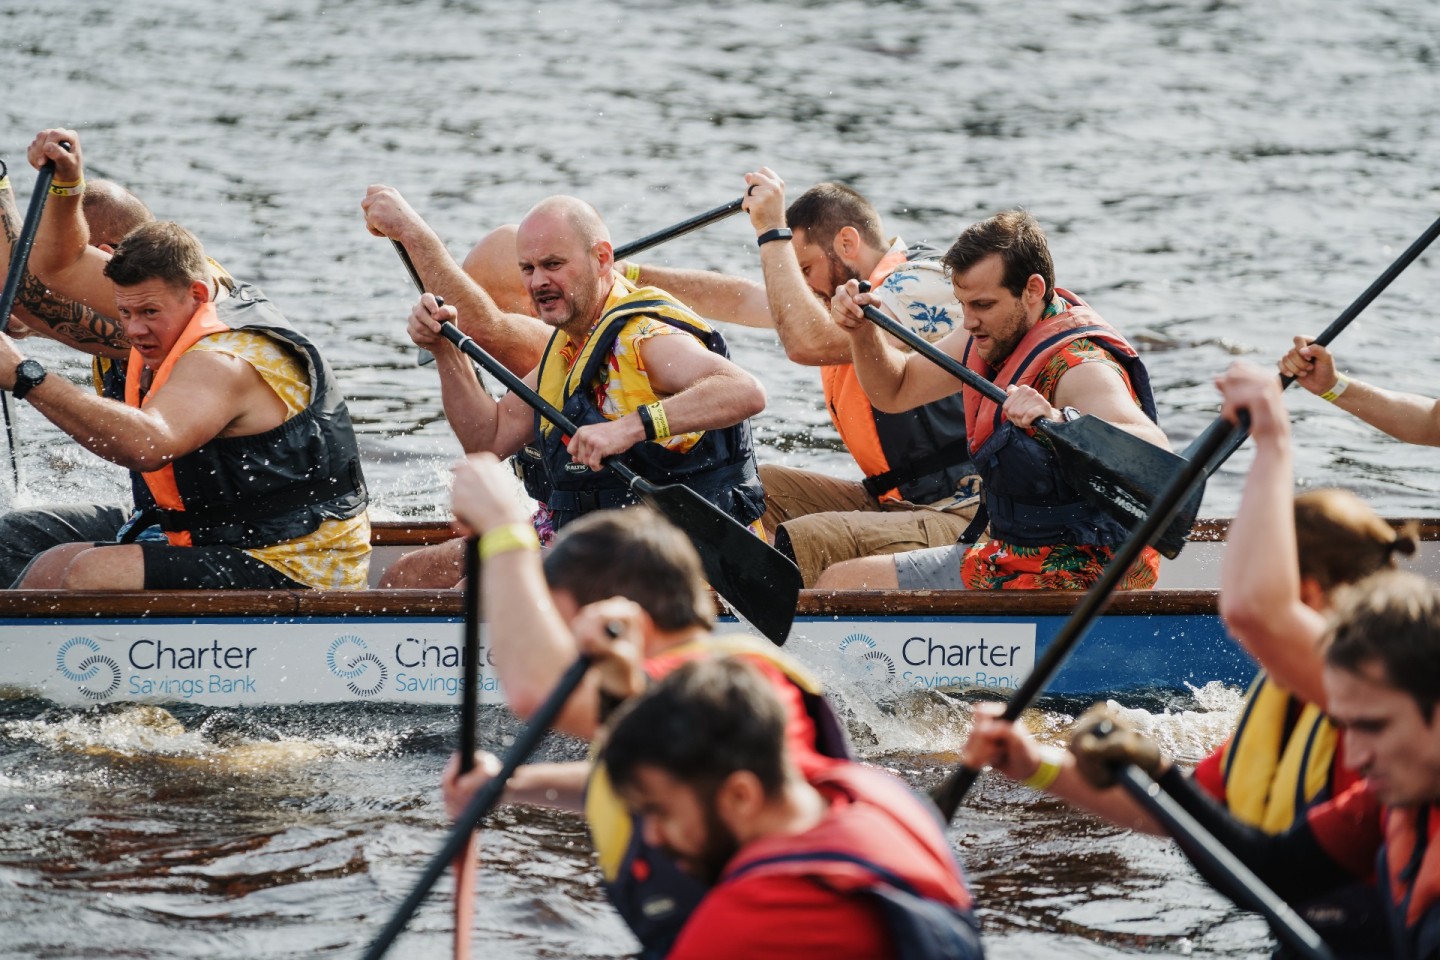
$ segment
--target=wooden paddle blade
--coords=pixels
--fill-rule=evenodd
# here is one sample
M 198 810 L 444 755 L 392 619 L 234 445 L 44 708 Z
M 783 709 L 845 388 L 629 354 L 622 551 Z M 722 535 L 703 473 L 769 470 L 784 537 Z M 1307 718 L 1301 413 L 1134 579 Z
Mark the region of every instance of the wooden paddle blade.
M 1147 442 L 1101 419 L 1087 415 L 1069 422 L 1036 421 L 1041 429 L 1052 440 L 1062 475 L 1094 505 L 1110 514 L 1131 530 L 1144 519 L 1157 496 L 1187 463 L 1184 458 Z M 1155 541 L 1154 546 L 1167 558 L 1174 559 L 1179 553 L 1198 513 L 1203 491 L 1201 483 L 1179 511 L 1172 522 Z
M 777 645 L 783 645 L 788 637 L 794 618 L 803 578 L 795 564 L 733 518 L 689 488 L 680 484 L 656 485 L 637 477 L 633 486 L 654 507 L 690 537 L 701 558 L 709 584 L 744 620 Z

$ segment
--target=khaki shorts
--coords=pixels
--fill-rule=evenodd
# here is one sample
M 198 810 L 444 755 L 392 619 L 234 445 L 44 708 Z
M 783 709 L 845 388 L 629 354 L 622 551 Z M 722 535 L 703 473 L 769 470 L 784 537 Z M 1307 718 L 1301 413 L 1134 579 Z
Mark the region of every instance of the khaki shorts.
M 978 496 L 943 502 L 945 509 L 902 501 L 882 504 L 869 495 L 858 481 L 840 480 L 816 473 L 775 465 L 761 465 L 759 473 L 765 489 L 767 510 L 761 521 L 769 540 L 796 560 L 806 587 L 812 586 L 826 566 L 845 560 L 955 544 L 968 526 L 979 504 Z

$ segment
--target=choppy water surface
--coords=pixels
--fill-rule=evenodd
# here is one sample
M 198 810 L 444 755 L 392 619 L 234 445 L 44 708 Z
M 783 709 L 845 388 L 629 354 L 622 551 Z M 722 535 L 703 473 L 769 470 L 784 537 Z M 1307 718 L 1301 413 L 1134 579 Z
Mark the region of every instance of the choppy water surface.
M 128 183 L 162 215 L 189 224 L 234 273 L 258 283 L 327 351 L 352 401 L 380 514 L 440 516 L 445 468 L 457 449 L 442 420 L 433 371 L 416 369 L 400 323 L 413 295 L 389 245 L 365 234 L 357 204 L 371 181 L 399 186 L 460 255 L 492 224 L 514 220 L 544 194 L 567 191 L 595 202 L 621 242 L 739 195 L 742 172 L 767 163 L 797 190 L 820 179 L 844 178 L 876 200 L 891 231 L 943 245 L 968 222 L 1014 203 L 1028 206 L 1050 231 L 1060 280 L 1145 344 L 1166 427 L 1179 443 L 1197 434 L 1216 409 L 1210 381 L 1235 355 L 1271 362 L 1295 333 L 1320 330 L 1440 213 L 1435 157 L 1440 17 L 1431 1 L 1157 3 L 1063 0 L 685 4 L 415 2 L 87 3 L 0 4 L 0 152 L 28 200 L 23 148 L 37 129 L 59 123 L 80 128 L 92 173 Z M 453 735 L 453 712 L 310 709 L 259 714 L 59 711 L 21 700 L 0 711 L 0 931 L 9 956 L 286 957 L 354 955 L 438 840 L 444 819 L 433 786 Z M 1264 950 L 1265 933 L 1198 882 L 1168 845 L 1083 821 L 1016 788 L 989 782 L 953 832 L 982 897 L 994 956 L 1180 954 L 1245 957 Z M 568 818 L 513 810 L 485 835 L 480 947 L 495 956 L 620 956 L 630 943 L 600 898 L 580 827 Z M 1298 392 L 1291 398 L 1302 483 L 1345 483 L 1390 513 L 1433 514 L 1435 451 L 1401 446 Z M 1433 254 L 1416 263 L 1336 346 L 1348 371 L 1401 388 L 1431 392 L 1440 344 L 1428 307 L 1440 283 Z M 735 331 L 732 352 L 767 383 L 771 408 L 755 423 L 764 458 L 850 473 L 822 409 L 815 372 L 788 365 L 769 334 Z M 963 711 L 939 698 L 876 705 L 852 690 L 853 726 L 868 755 L 925 784 L 963 738 Z M 121 495 L 121 476 L 59 438 L 22 403 L 23 502 Z M 730 221 L 656 251 L 653 260 L 759 275 L 749 226 Z M 1197 757 L 1222 734 L 1234 696 L 1209 690 L 1193 703 L 1144 705 L 1184 757 Z M 396 954 L 428 957 L 446 949 L 448 915 L 437 899 Z M 1242 454 L 1210 486 L 1206 513 L 1232 512 L 1247 458 Z M 41 345 L 35 353 L 79 376 L 82 366 Z M 1051 709 L 1034 722 L 1053 733 L 1065 714 Z

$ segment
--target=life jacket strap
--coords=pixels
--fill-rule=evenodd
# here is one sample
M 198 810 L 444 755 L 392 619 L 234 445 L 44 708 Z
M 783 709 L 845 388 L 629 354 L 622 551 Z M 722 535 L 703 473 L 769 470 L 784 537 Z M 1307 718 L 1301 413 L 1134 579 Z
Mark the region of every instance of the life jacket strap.
M 956 465 L 963 465 L 967 474 L 976 472 L 969 458 L 967 442 L 963 438 L 899 467 L 892 468 L 879 474 L 865 477 L 862 481 L 863 488 L 873 497 L 878 498 L 883 494 L 898 487 L 940 472 Z

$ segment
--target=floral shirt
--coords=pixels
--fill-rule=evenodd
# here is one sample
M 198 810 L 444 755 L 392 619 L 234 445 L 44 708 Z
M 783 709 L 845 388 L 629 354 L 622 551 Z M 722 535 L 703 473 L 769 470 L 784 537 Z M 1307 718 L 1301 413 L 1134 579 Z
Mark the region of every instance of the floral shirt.
M 1087 589 L 1100 578 L 1115 550 L 1105 546 L 1062 544 L 1047 546 L 1024 546 L 993 540 L 969 548 L 962 559 L 961 580 L 967 589 Z M 1103 347 L 1087 339 L 1078 339 L 1057 352 L 1035 380 L 1034 389 L 1052 403 L 1061 376 L 1069 369 L 1083 363 L 1103 363 L 1119 372 L 1134 397 L 1128 374 Z M 1119 585 L 1119 589 L 1152 589 L 1157 582 L 1160 558 L 1154 548 L 1145 548 Z

